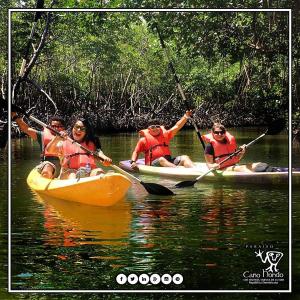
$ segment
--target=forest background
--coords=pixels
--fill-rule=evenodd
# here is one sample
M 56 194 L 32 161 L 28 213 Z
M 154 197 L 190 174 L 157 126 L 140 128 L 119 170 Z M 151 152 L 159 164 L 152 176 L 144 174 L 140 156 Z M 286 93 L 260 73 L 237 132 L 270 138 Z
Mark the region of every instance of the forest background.
M 212 120 L 221 120 L 227 126 L 251 126 L 267 124 L 272 119 L 288 115 L 289 87 L 288 69 L 289 29 L 288 12 L 173 12 L 152 13 L 120 12 L 69 13 L 59 12 L 51 14 L 49 28 L 44 45 L 28 76 L 52 98 L 53 103 L 31 83 L 25 82 L 21 84 L 15 98 L 16 104 L 30 110 L 44 121 L 57 112 L 68 119 L 78 112 L 86 112 L 94 122 L 96 129 L 101 132 L 135 130 L 143 125 L 144 121 L 154 117 L 159 118 L 167 124 L 172 124 L 186 111 L 186 105 L 179 93 L 153 24 L 158 24 L 179 78 L 189 102 L 188 107 L 194 108 L 195 118 L 200 128 L 209 127 Z M 299 89 L 300 85 L 299 24 L 299 1 L 248 0 L 244 1 L 177 1 L 175 6 L 171 1 L 83 1 L 65 0 L 52 2 L 45 0 L 45 7 L 62 8 L 211 8 L 292 8 L 292 57 L 292 70 L 293 128 L 295 132 L 300 126 L 300 112 Z M 13 85 L 17 80 L 24 50 L 30 34 L 34 16 L 32 12 L 12 13 L 12 69 Z M 1 98 L 7 99 L 7 36 L 8 8 L 35 8 L 35 1 L 1 0 L 0 61 Z M 45 12 L 38 22 L 33 41 L 33 47 L 37 48 L 48 18 Z M 147 19 L 148 26 L 141 22 L 140 15 Z M 1 114 L 1 121 L 6 119 L 5 110 Z

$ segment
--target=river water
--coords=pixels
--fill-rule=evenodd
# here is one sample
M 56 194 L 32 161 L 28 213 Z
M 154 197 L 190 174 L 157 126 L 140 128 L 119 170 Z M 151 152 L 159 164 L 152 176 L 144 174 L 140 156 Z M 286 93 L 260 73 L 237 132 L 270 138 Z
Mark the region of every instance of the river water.
M 42 198 L 33 193 L 26 184 L 26 178 L 31 169 L 38 163 L 39 151 L 37 144 L 29 139 L 12 140 L 11 211 L 7 211 L 6 199 L 1 199 L 1 206 L 4 216 L 11 215 L 11 244 L 9 248 L 11 255 L 11 290 L 87 290 L 92 291 L 117 290 L 190 290 L 196 291 L 251 290 L 287 290 L 291 279 L 289 275 L 289 195 L 288 186 L 281 187 L 261 185 L 214 184 L 198 183 L 194 188 L 176 189 L 176 196 L 160 196 L 148 195 L 139 184 L 133 184 L 126 198 L 117 205 L 109 208 L 94 207 L 53 199 Z M 284 133 L 276 136 L 266 136 L 247 150 L 244 162 L 263 161 L 275 166 L 288 166 L 288 138 Z M 129 159 L 137 139 L 137 134 L 132 133 L 101 136 L 101 140 L 104 152 L 111 156 L 116 164 L 120 160 Z M 203 161 L 203 151 L 194 131 L 188 130 L 179 133 L 173 140 L 172 147 L 174 154 L 188 154 L 195 161 Z M 122 273 L 128 278 L 131 274 L 151 276 L 156 273 L 161 280 L 164 274 L 174 275 L 179 273 L 184 280 L 179 284 L 173 283 L 180 277 L 176 277 L 170 284 L 163 283 L 153 284 L 118 284 L 115 277 Z M 248 129 L 230 130 L 236 137 L 239 144 L 245 144 L 260 135 L 261 129 Z M 266 251 L 279 251 L 282 256 L 277 266 L 278 272 L 263 272 L 270 265 L 266 260 Z M 296 231 L 299 227 L 299 196 L 294 188 L 293 227 Z M 143 175 L 139 177 L 146 182 L 156 182 L 171 188 L 177 181 Z M 2 227 L 1 244 L 5 244 L 8 238 L 4 232 L 7 227 L 4 217 L 1 222 Z M 294 240 L 293 260 L 299 257 L 299 239 Z M 299 276 L 299 267 L 293 265 L 293 283 Z M 2 179 L 6 177 L 5 160 L 1 160 Z M 294 158 L 295 165 L 300 166 L 300 154 L 296 151 Z M 1 247 L 1 261 L 5 261 L 6 250 Z M 1 273 L 1 282 L 5 281 L 6 273 Z M 255 255 L 260 252 L 264 252 L 260 258 Z M 7 187 L 3 183 L 2 192 Z

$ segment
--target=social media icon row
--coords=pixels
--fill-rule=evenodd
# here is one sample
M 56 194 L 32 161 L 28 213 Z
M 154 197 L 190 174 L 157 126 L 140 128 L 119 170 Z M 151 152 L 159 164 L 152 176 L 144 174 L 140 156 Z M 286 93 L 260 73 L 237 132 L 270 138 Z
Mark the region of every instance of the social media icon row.
M 117 283 L 121 285 L 128 283 L 132 285 L 138 284 L 138 283 L 143 285 L 150 284 L 156 285 L 160 283 L 167 285 L 173 283 L 178 285 L 182 283 L 183 281 L 183 276 L 180 274 L 176 274 L 172 276 L 169 274 L 164 274 L 160 276 L 159 274 L 150 274 L 152 275 L 144 274 L 139 275 L 134 274 L 130 274 L 127 276 L 124 274 L 119 274 L 116 278 Z

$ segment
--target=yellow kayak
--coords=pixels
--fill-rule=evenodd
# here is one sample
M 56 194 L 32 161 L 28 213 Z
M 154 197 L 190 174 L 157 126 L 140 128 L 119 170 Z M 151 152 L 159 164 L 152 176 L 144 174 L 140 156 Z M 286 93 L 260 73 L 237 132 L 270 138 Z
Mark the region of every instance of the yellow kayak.
M 39 194 L 65 200 L 98 206 L 112 206 L 124 198 L 131 184 L 130 180 L 122 174 L 114 173 L 101 174 L 101 175 L 76 179 L 67 179 L 63 180 L 57 179 L 50 179 L 44 178 L 35 168 L 29 174 L 27 178 L 27 182 L 31 189 Z

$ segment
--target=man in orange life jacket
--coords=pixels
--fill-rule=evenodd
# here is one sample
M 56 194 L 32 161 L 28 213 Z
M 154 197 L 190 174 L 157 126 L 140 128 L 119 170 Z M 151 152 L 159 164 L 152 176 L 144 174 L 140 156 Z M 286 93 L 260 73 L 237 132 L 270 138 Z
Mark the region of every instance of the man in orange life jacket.
M 41 152 L 41 162 L 36 168 L 41 174 L 43 176 L 47 178 L 51 178 L 56 177 L 59 173 L 60 165 L 58 157 L 47 152 L 45 149 L 47 145 L 52 139 L 56 135 L 46 128 L 42 131 L 33 129 L 27 124 L 24 121 L 16 112 L 11 112 L 12 120 L 16 122 L 20 129 L 22 131 L 34 140 L 38 142 L 40 146 Z M 65 129 L 64 121 L 60 116 L 55 116 L 51 118 L 49 125 L 54 129 L 60 131 Z
M 231 154 L 237 150 L 237 146 L 235 138 L 230 133 L 226 131 L 225 127 L 219 123 L 214 123 L 212 128 L 211 133 L 202 136 L 204 141 L 207 143 L 205 150 L 205 159 L 208 167 L 211 168 L 221 169 L 226 168 L 233 166 L 235 171 L 239 171 L 239 166 L 235 166 L 242 158 L 245 153 L 245 145 L 241 146 L 242 151 L 238 153 L 238 154 L 222 164 L 221 162 L 227 158 Z M 244 171 L 244 168 L 240 171 Z
M 139 166 L 136 164 L 139 154 L 143 152 L 145 155 L 145 164 L 153 166 L 170 167 L 183 166 L 188 168 L 194 166 L 192 161 L 187 155 L 183 155 L 172 158 L 169 146 L 169 142 L 179 131 L 186 123 L 192 112 L 187 110 L 183 117 L 170 129 L 166 130 L 164 126 L 161 126 L 157 120 L 152 120 L 148 122 L 148 128 L 140 131 L 140 135 L 142 136 L 138 142 L 132 154 L 131 161 L 131 167 L 136 170 Z

